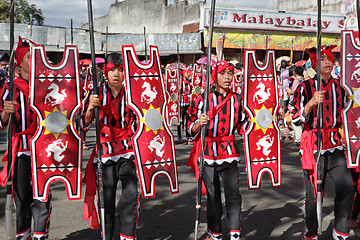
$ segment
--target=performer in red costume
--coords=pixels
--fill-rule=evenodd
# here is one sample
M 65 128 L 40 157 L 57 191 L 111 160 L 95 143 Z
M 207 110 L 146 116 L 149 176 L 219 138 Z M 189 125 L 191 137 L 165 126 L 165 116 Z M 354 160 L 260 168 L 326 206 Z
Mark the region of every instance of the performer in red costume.
M 210 91 L 209 96 L 209 107 L 205 113 L 203 108 L 204 102 L 204 94 L 199 95 L 193 104 L 189 109 L 190 120 L 188 126 L 189 131 L 195 139 L 195 143 L 192 149 L 188 164 L 196 169 L 200 156 L 200 131 L 202 127 L 206 128 L 204 157 L 203 180 L 206 188 L 207 196 L 207 211 L 208 235 L 206 239 L 221 239 L 222 233 L 221 225 L 222 209 L 220 182 L 220 177 L 222 178 L 226 201 L 227 213 L 230 231 L 230 240 L 235 240 L 240 239 L 241 210 L 242 198 L 239 189 L 239 176 L 238 163 L 240 160 L 240 153 L 239 148 L 235 143 L 235 129 L 239 132 L 241 127 L 244 122 L 245 116 L 241 103 L 241 96 L 230 89 L 234 72 L 234 66 L 225 61 L 221 61 L 213 64 L 212 77 L 216 84 Z
M 107 79 L 107 83 L 99 88 L 99 95 L 91 95 L 86 104 L 86 108 L 82 117 L 81 125 L 84 131 L 89 130 L 92 121 L 94 117 L 94 111 L 95 107 L 99 107 L 99 111 L 103 170 L 103 185 L 105 212 L 105 235 L 108 240 L 113 238 L 115 226 L 115 215 L 116 209 L 118 209 L 120 228 L 120 240 L 136 239 L 136 227 L 139 205 L 139 197 L 137 189 L 137 178 L 134 160 L 134 154 L 130 136 L 133 134 L 136 126 L 136 117 L 132 111 L 127 107 L 125 88 L 123 84 L 124 77 L 123 72 L 122 56 L 118 53 L 112 53 L 106 59 L 104 70 Z M 95 157 L 96 146 L 86 169 L 85 178 L 87 185 L 85 200 L 85 204 L 84 219 L 90 219 L 91 228 L 96 228 L 98 225 L 94 204 L 93 197 L 96 193 L 95 183 L 97 160 Z M 119 180 L 122 182 L 122 193 L 118 204 L 118 208 L 115 207 L 116 191 Z
M 180 98 L 180 112 L 181 110 L 180 117 L 181 117 L 179 126 L 178 124 L 177 127 L 178 133 L 179 140 L 182 140 L 183 128 L 183 126 L 187 126 L 189 118 L 187 112 L 189 108 L 190 104 L 190 98 L 191 88 L 190 79 L 191 73 L 189 69 L 185 68 L 185 69 L 181 70 L 181 77 L 179 86 Z M 186 139 L 185 144 L 192 144 L 192 140 L 190 135 L 188 131 L 186 131 Z
M 5 84 L 0 93 L 1 98 L 0 113 L 1 115 L 0 128 L 5 129 L 7 126 L 10 114 L 13 113 L 13 138 L 12 142 L 13 170 L 13 191 L 15 203 L 16 215 L 16 240 L 31 240 L 31 223 L 33 217 L 33 228 L 34 232 L 33 239 L 46 240 L 49 235 L 51 204 L 51 194 L 49 191 L 48 202 L 43 202 L 33 199 L 31 166 L 30 151 L 30 139 L 36 131 L 36 116 L 30 108 L 29 95 L 29 80 L 30 58 L 30 44 L 36 44 L 30 40 L 19 38 L 18 46 L 15 52 L 16 65 L 15 67 L 20 76 L 14 79 L 14 101 L 8 101 L 7 99 L 9 92 L 9 86 Z M 10 166 L 6 166 L 0 176 L 0 183 L 4 186 L 6 182 L 7 170 Z M 6 152 L 2 161 L 7 161 L 7 154 Z
M 321 70 L 320 74 L 322 87 L 320 92 L 316 89 L 317 81 L 316 76 L 312 79 L 302 82 L 297 88 L 294 94 L 294 98 L 291 104 L 294 107 L 292 111 L 292 120 L 295 125 L 299 125 L 303 124 L 304 128 L 302 133 L 300 149 L 306 193 L 305 206 L 305 224 L 306 228 L 302 239 L 318 239 L 317 230 L 318 226 L 316 210 L 316 182 L 317 178 L 316 165 L 314 154 L 317 150 L 317 137 L 316 133 L 317 129 L 316 122 L 318 104 L 323 102 L 323 119 L 321 120 L 322 138 L 322 144 L 320 160 L 324 162 L 323 182 L 322 189 L 325 187 L 325 180 L 327 173 L 334 183 L 335 190 L 336 194 L 334 208 L 335 218 L 333 231 L 332 235 L 334 240 L 347 239 L 349 235 L 349 222 L 354 193 L 350 171 L 347 167 L 347 162 L 343 150 L 339 128 L 341 125 L 341 111 L 344 107 L 346 102 L 345 90 L 341 88 L 339 80 L 332 78 L 331 73 L 334 63 L 334 59 L 332 49 L 336 46 L 323 46 L 321 49 Z M 311 49 L 307 51 L 310 55 L 313 69 L 316 69 L 317 63 L 317 58 Z

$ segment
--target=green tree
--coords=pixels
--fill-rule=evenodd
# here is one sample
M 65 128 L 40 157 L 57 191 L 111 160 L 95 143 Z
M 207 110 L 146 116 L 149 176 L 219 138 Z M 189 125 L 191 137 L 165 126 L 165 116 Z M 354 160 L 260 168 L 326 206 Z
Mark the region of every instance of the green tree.
M 35 23 L 38 25 L 43 25 L 44 19 L 42 12 L 35 7 L 34 5 L 30 5 L 27 0 L 15 0 L 15 22 L 18 23 L 23 23 L 30 24 L 31 21 L 34 25 Z M 10 5 L 11 1 L 9 0 L 0 0 L 0 22 L 10 22 Z

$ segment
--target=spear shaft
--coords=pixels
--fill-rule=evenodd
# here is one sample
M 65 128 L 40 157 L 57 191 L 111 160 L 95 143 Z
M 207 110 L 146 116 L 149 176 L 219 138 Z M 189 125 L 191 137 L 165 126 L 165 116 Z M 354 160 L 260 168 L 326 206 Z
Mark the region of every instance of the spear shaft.
M 321 190 L 323 178 L 323 161 L 320 156 L 321 155 L 322 139 L 322 133 L 321 133 L 323 113 L 322 109 L 323 105 L 322 103 L 318 103 L 317 122 L 317 166 L 316 164 L 317 170 L 317 209 L 318 231 L 319 235 L 322 231 L 322 192 Z M 321 62 L 320 58 L 321 54 L 321 37 L 322 33 L 321 14 L 321 0 L 318 0 L 318 15 L 317 38 L 317 91 L 321 91 Z
M 183 133 L 183 127 L 184 122 L 182 122 L 182 109 L 183 107 L 181 106 L 183 98 L 182 96 L 185 92 L 185 83 L 183 87 L 181 84 L 181 80 L 180 67 L 179 68 L 180 62 L 179 45 L 179 38 L 178 34 L 176 35 L 177 37 L 176 41 L 177 45 L 177 66 L 178 74 L 177 72 L 178 85 L 181 86 L 181 90 L 183 94 L 180 93 L 179 96 L 180 103 L 179 120 L 179 129 L 178 136 L 181 140 L 182 139 Z
M 146 32 L 146 28 L 144 25 L 144 44 L 145 54 L 146 64 L 148 59 L 147 50 L 147 45 Z
M 200 220 L 201 201 L 202 183 L 203 176 L 204 154 L 205 140 L 206 128 L 204 125 L 201 130 L 201 150 L 199 166 L 199 176 L 197 188 L 196 205 L 196 210 L 195 233 L 195 240 L 197 240 L 199 220 Z M 209 102 L 208 98 L 209 90 L 209 85 L 211 73 L 211 53 L 213 33 L 214 19 L 215 8 L 216 0 L 212 0 L 211 3 L 210 24 L 209 35 L 209 39 L 207 57 L 206 81 L 205 87 L 204 98 L 204 102 L 203 111 L 206 112 L 208 107 L 208 102 Z
M 99 108 L 95 107 L 94 113 L 95 113 L 96 137 L 97 156 L 98 160 L 97 164 L 98 170 L 98 190 L 100 210 L 100 215 L 102 231 L 102 239 L 105 240 L 106 233 L 105 230 L 105 209 L 104 205 L 103 184 L 103 168 L 101 156 L 100 130 L 99 113 Z M 93 81 L 93 94 L 98 95 L 99 91 L 98 86 L 98 76 L 96 67 L 95 56 L 95 45 L 93 25 L 92 0 L 87 0 L 88 7 L 89 27 L 90 40 L 91 56 L 92 65 Z
M 5 207 L 5 212 L 6 232 L 6 236 L 9 240 L 11 238 L 12 228 L 12 211 L 13 207 L 12 194 L 12 164 L 15 164 L 11 161 L 13 160 L 12 148 L 13 114 L 10 114 L 8 122 L 8 130 L 7 134 L 8 138 L 8 144 L 7 148 L 8 154 L 8 171 L 6 187 L 6 193 L 7 195 Z M 9 68 L 10 76 L 8 84 L 9 88 L 9 92 L 8 99 L 13 102 L 14 94 L 13 80 L 14 78 L 14 0 L 11 0 L 10 5 L 10 59 Z
M 357 17 L 358 29 L 359 35 L 360 33 L 360 11 L 359 6 L 360 8 L 359 0 L 356 0 L 356 7 Z

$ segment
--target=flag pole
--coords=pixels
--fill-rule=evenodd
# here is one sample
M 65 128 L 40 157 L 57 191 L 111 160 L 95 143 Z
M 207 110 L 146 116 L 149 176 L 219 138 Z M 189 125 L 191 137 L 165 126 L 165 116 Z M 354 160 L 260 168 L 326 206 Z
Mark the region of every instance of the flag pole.
M 146 63 L 148 59 L 147 50 L 147 45 L 146 32 L 146 28 L 144 25 L 144 34 L 143 32 L 144 38 L 144 43 L 145 55 Z
M 360 11 L 359 6 L 360 8 L 359 0 L 356 0 L 356 7 L 357 17 L 358 29 L 359 35 L 360 33 Z
M 8 138 L 8 144 L 7 148 L 8 154 L 8 170 L 6 188 L 6 194 L 7 194 L 5 206 L 5 212 L 6 238 L 11 240 L 12 230 L 12 212 L 13 208 L 12 187 L 12 166 L 14 163 L 12 162 L 13 158 L 12 149 L 12 135 L 13 127 L 12 129 L 13 121 L 13 114 L 10 114 L 8 122 L 8 130 L 7 134 Z M 8 99 L 13 102 L 14 94 L 14 88 L 13 84 L 14 74 L 14 7 L 15 1 L 11 0 L 10 5 L 10 59 L 9 68 L 10 76 L 8 84 L 9 88 L 9 92 Z
M 201 200 L 201 195 L 203 175 L 204 156 L 205 138 L 205 127 L 202 127 L 201 132 L 201 150 L 199 166 L 199 176 L 197 188 L 196 201 L 196 212 L 195 231 L 194 238 L 197 240 L 199 220 L 200 220 Z M 216 0 L 212 0 L 211 3 L 210 24 L 209 35 L 209 39 L 207 57 L 206 82 L 205 87 L 203 112 L 206 112 L 208 107 L 208 103 L 209 85 L 211 73 L 211 57 L 212 41 L 213 35 L 214 17 Z
M 100 216 L 102 232 L 102 239 L 105 240 L 106 233 L 105 230 L 105 210 L 104 206 L 103 183 L 103 168 L 101 156 L 100 130 L 99 113 L 99 107 L 95 107 L 95 116 L 96 134 L 96 138 L 97 156 L 98 160 L 97 164 L 98 170 L 98 190 L 100 210 Z M 92 0 L 87 0 L 88 7 L 89 27 L 90 40 L 91 56 L 92 65 L 93 81 L 93 94 L 98 95 L 99 91 L 98 86 L 98 78 L 95 59 L 95 45 L 93 25 L 93 13 Z
M 181 85 L 180 66 L 179 68 L 180 62 L 179 45 L 179 38 L 178 34 L 176 34 L 177 38 L 176 40 L 177 48 L 177 66 L 178 74 L 177 72 L 178 80 L 178 85 L 181 86 L 181 90 L 184 94 L 184 90 Z M 184 123 L 181 123 L 182 119 L 182 107 L 181 105 L 183 97 L 182 99 L 181 95 L 182 95 L 180 92 L 180 96 L 179 98 L 180 102 L 179 119 L 179 128 L 177 129 L 181 130 L 178 132 L 178 138 L 181 138 L 182 141 L 183 133 L 183 127 L 182 127 Z
M 321 153 L 322 141 L 322 133 L 321 133 L 323 113 L 322 112 L 322 103 L 319 103 L 318 107 L 317 116 L 317 159 L 316 157 L 317 163 L 316 165 L 317 169 L 317 211 L 318 231 L 319 235 L 322 231 L 322 193 L 321 188 L 323 179 L 323 162 L 320 157 Z M 317 38 L 317 91 L 321 91 L 321 53 L 321 39 L 322 35 L 321 12 L 321 0 L 317 0 L 318 8 L 318 15 Z

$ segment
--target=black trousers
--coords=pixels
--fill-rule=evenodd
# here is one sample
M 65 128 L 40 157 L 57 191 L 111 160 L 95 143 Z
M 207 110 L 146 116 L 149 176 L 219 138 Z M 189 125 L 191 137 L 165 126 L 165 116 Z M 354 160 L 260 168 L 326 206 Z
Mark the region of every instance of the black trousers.
M 348 225 L 349 223 L 354 194 L 354 193 L 350 170 L 347 166 L 346 158 L 343 152 L 344 151 L 336 150 L 332 153 L 328 152 L 321 156 L 321 161 L 324 161 L 324 169 L 322 189 L 325 189 L 325 183 L 326 177 L 328 174 L 334 184 L 336 196 L 335 195 L 334 211 L 335 217 L 334 224 L 334 228 L 336 232 L 346 235 L 349 233 L 349 229 Z M 304 179 L 306 191 L 305 208 L 305 213 L 306 237 L 312 237 L 317 235 L 317 230 L 318 226 L 315 196 L 316 195 L 314 187 L 311 182 L 309 176 L 309 171 L 304 169 Z
M 181 106 L 180 109 L 181 113 L 180 114 L 181 118 L 180 120 L 180 124 L 177 125 L 178 137 L 178 139 L 182 139 L 183 135 L 183 130 L 185 126 L 185 128 L 187 141 L 188 140 L 192 137 L 191 136 L 187 128 L 188 123 L 189 119 L 189 116 L 188 111 L 189 105 L 184 105 L 186 106 Z
M 358 182 L 360 174 L 359 172 L 356 172 L 352 170 L 351 172 L 354 185 L 354 189 L 355 193 L 354 199 L 352 207 L 351 220 L 358 220 L 360 209 L 360 194 L 358 190 Z
M 230 231 L 240 233 L 241 213 L 242 198 L 240 192 L 239 170 L 236 162 L 230 163 L 232 164 L 224 163 L 218 166 L 204 166 L 203 171 L 203 178 L 207 192 L 207 217 L 208 231 L 217 235 L 221 235 L 222 227 L 221 229 L 222 206 L 221 196 L 220 177 L 222 179 L 225 197 L 225 202 Z
M 105 216 L 105 223 L 106 239 L 110 240 L 113 238 L 115 226 L 115 218 L 116 208 L 115 204 L 117 185 L 119 180 L 121 181 L 122 189 L 121 197 L 117 206 L 120 225 L 120 236 L 126 239 L 133 239 L 135 236 L 139 205 L 139 197 L 137 189 L 137 178 L 134 160 L 130 159 L 120 158 L 116 163 L 110 160 L 103 165 L 103 177 Z
M 51 203 L 51 195 L 49 192 L 48 201 L 46 202 L 42 202 L 33 198 L 32 185 L 31 161 L 30 156 L 23 155 L 16 158 L 14 167 L 13 184 L 14 197 L 16 209 L 16 234 L 18 238 L 29 235 L 31 231 L 31 222 L 33 217 L 33 223 L 34 239 L 39 239 L 42 237 L 47 240 L 50 225 Z

